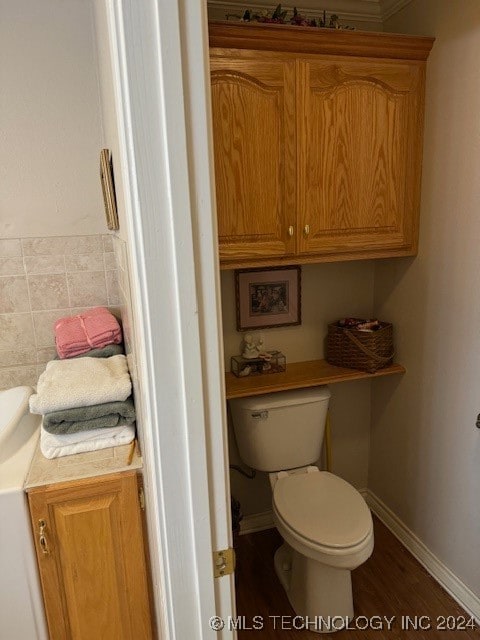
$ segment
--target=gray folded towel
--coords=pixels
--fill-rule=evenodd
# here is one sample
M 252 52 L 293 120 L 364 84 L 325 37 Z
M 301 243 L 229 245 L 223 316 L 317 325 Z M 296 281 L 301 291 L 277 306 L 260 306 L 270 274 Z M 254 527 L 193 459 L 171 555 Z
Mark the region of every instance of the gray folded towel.
M 123 344 L 110 344 L 105 347 L 93 349 L 89 351 L 79 355 L 67 359 L 72 359 L 86 357 L 102 358 L 106 358 L 111 357 L 117 355 L 124 354 L 124 348 Z M 55 359 L 60 359 L 58 355 Z
M 83 431 L 108 427 L 113 427 L 132 424 L 135 420 L 135 410 L 132 397 L 124 401 L 117 401 L 83 407 L 61 410 L 45 414 L 43 420 L 43 426 L 46 431 L 52 434 L 70 434 Z

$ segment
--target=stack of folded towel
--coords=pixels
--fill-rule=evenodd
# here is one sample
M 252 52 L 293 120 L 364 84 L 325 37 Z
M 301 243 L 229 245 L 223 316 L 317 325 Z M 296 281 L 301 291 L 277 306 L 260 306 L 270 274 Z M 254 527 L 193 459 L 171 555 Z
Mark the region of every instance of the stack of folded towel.
M 30 396 L 30 409 L 32 413 L 43 415 L 40 443 L 43 455 L 48 458 L 52 458 L 127 444 L 133 441 L 135 434 L 135 410 L 131 396 L 132 388 L 126 357 L 122 355 L 114 355 L 106 358 L 98 357 L 86 357 L 52 361 L 48 363 L 45 372 L 40 376 L 37 386 L 37 393 Z
M 121 352 L 113 348 L 122 342 L 122 332 L 118 321 L 109 310 L 104 307 L 97 307 L 77 315 L 59 319 L 54 325 L 56 348 L 60 359 L 70 358 L 82 355 L 93 357 L 105 357 Z M 97 353 L 106 348 L 110 349 L 108 353 Z M 95 355 L 89 352 L 97 351 Z

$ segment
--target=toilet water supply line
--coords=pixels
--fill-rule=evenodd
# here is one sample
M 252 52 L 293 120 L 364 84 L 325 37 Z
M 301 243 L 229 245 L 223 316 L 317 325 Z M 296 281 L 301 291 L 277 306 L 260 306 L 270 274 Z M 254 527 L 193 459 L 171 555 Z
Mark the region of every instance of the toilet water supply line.
M 326 422 L 325 427 L 325 458 L 326 470 L 331 473 L 332 470 L 332 455 L 331 432 L 331 423 L 330 412 L 331 411 L 327 410 Z

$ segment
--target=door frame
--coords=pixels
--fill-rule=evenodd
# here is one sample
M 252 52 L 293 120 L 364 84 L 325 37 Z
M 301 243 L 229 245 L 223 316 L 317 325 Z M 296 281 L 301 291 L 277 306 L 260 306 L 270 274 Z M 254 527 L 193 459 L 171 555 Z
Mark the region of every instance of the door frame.
M 214 580 L 212 550 L 226 548 L 232 544 L 223 357 L 210 109 L 207 12 L 205 0 L 102 0 L 106 3 L 119 138 L 121 168 L 125 191 L 128 244 L 130 254 L 134 324 L 139 343 L 136 356 L 143 405 L 144 475 L 155 610 L 159 638 L 174 640 L 236 637 L 236 632 L 225 627 L 220 633 L 210 627 L 210 618 L 216 615 L 226 619 L 235 613 L 233 575 Z

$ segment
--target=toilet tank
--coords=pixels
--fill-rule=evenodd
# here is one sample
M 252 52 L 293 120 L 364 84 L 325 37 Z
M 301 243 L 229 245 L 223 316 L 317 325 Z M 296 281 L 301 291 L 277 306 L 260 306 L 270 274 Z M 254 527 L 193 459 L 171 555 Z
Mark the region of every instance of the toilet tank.
M 306 466 L 319 460 L 324 434 L 325 424 L 330 394 L 327 386 L 313 388 L 274 393 L 253 397 L 229 400 L 230 404 L 235 435 L 241 459 L 251 468 L 267 472 L 283 470 Z

